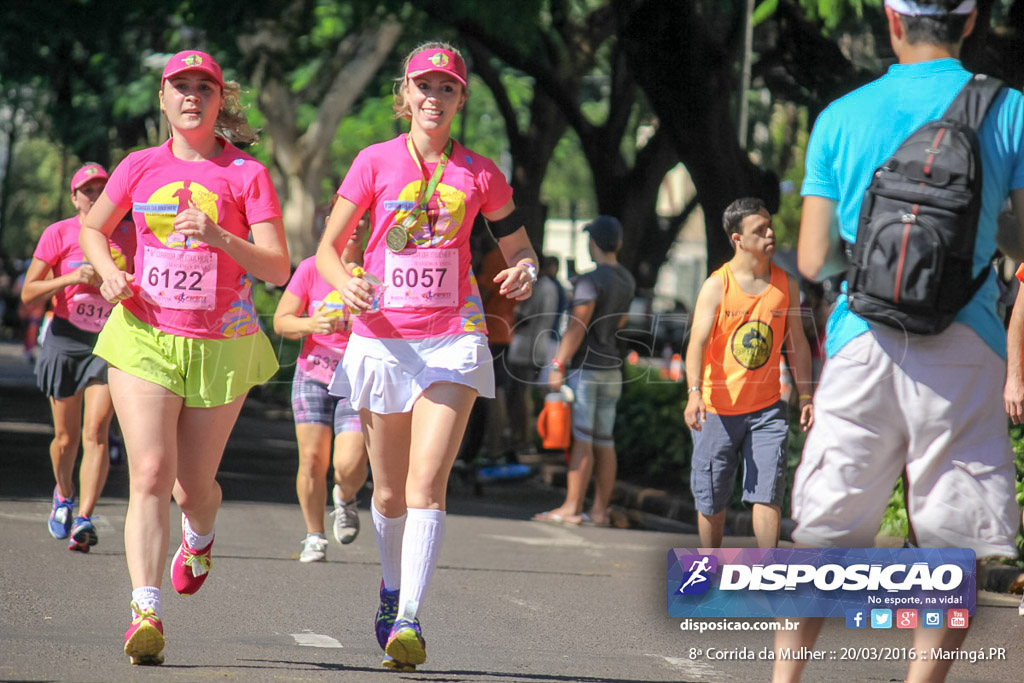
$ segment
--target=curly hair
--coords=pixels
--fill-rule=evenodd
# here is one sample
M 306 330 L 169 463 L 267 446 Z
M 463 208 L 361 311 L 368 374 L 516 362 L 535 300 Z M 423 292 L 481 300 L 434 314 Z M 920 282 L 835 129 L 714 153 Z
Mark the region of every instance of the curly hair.
M 242 92 L 239 83 L 232 81 L 226 81 L 223 90 L 224 105 L 218 115 L 215 133 L 236 145 L 255 143 L 259 138 L 259 132 L 248 124 L 246 108 L 241 105 L 240 98 Z
M 402 70 L 402 75 L 396 79 L 393 89 L 393 101 L 394 119 L 411 119 L 411 109 L 403 94 L 406 80 L 405 76 L 410 62 L 415 55 L 428 49 L 441 49 L 450 51 L 457 55 L 464 61 L 462 54 L 456 47 L 444 41 L 429 41 L 420 44 L 409 53 L 403 61 Z M 463 86 L 463 90 L 468 98 L 468 86 Z

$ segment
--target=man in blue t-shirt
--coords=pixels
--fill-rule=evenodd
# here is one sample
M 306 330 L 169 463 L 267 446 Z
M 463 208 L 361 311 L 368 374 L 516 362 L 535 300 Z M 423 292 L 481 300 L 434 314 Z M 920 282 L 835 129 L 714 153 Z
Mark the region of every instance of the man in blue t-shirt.
M 996 311 L 997 286 L 994 272 L 947 330 L 933 336 L 914 336 L 868 322 L 850 312 L 842 294 L 828 322 L 825 365 L 814 401 L 815 418 L 795 477 L 793 494 L 794 540 L 805 546 L 871 547 L 895 482 L 905 471 L 908 516 L 915 539 L 921 547 L 969 547 L 979 556 L 1015 556 L 1014 539 L 1020 515 L 1014 499 L 1015 474 L 1000 391 L 1005 373 L 1006 345 L 1004 329 Z M 970 76 L 957 59 L 963 39 L 972 31 L 977 15 L 974 0 L 884 0 L 890 39 L 898 61 L 884 76 L 832 103 L 817 119 L 808 146 L 798 253 L 799 270 L 812 280 L 824 274 L 839 238 L 854 243 L 862 198 L 874 172 L 916 128 L 942 115 Z M 996 248 L 996 218 L 1008 194 L 1013 200 L 1018 218 L 1024 216 L 1024 99 L 1019 91 L 1002 90 L 979 131 L 984 184 L 975 252 L 975 275 L 991 269 L 989 258 Z M 798 681 L 806 660 L 778 657 L 778 651 L 813 645 L 822 620 L 802 618 L 800 630 L 776 633 L 775 681 Z M 916 629 L 913 646 L 928 653 L 933 648 L 958 649 L 967 630 Z M 954 659 L 927 658 L 911 661 L 907 680 L 943 680 Z M 1015 227 L 1024 235 L 1024 220 Z

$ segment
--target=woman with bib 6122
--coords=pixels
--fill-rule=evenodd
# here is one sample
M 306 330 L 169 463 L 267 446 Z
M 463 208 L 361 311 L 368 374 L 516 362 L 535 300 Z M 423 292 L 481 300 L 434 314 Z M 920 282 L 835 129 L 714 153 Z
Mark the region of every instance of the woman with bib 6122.
M 169 540 L 169 505 L 173 496 L 182 511 L 183 539 L 171 563 L 172 585 L 182 595 L 194 594 L 209 576 L 215 519 L 223 495 L 215 477 L 229 435 L 249 389 L 268 380 L 279 368 L 273 349 L 258 324 L 251 296 L 251 276 L 282 285 L 288 280 L 289 263 L 279 205 L 267 169 L 230 143 L 256 139 L 238 105 L 239 85 L 225 82 L 219 65 L 207 53 L 191 50 L 172 56 L 163 73 L 158 100 L 173 135 L 166 144 L 130 154 L 120 163 L 86 219 L 80 237 L 85 253 L 102 279 L 101 292 L 108 301 L 119 301 L 99 338 L 95 353 L 108 360 L 110 390 L 125 440 L 130 474 L 130 493 L 125 525 L 125 551 L 132 584 L 132 623 L 125 635 L 125 651 L 134 663 L 161 664 L 164 643 L 160 589 Z M 118 217 L 131 208 L 137 234 L 136 277 L 117 271 L 104 247 Z

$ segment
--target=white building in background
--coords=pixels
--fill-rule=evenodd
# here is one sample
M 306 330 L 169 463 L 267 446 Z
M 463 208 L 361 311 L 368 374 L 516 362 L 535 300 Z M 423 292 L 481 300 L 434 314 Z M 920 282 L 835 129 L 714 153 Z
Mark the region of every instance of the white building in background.
M 706 242 L 703 211 L 699 206 L 689 217 L 669 251 L 667 259 L 659 271 L 651 309 L 659 312 L 673 309 L 675 301 L 681 301 L 688 311 L 692 311 L 698 291 L 706 276 Z M 573 222 L 567 219 L 548 219 L 545 225 L 543 252 L 548 255 L 557 256 L 560 261 L 560 276 L 563 281 L 568 281 L 567 259 L 574 259 L 576 272 L 584 272 L 594 267 L 589 255 L 587 235 L 580 230 L 592 217 Z M 680 164 L 671 170 L 663 179 L 657 202 L 657 215 L 667 218 L 678 215 L 696 192 L 687 170 Z

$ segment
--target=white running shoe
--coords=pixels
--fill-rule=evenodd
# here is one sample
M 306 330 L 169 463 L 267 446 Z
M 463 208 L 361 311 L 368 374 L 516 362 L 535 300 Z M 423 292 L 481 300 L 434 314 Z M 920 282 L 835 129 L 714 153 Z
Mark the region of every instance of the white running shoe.
M 311 534 L 306 536 L 302 543 L 303 548 L 299 555 L 299 561 L 302 563 L 321 562 L 326 560 L 326 549 L 328 542 L 324 537 L 317 535 Z
M 340 486 L 335 485 L 333 491 L 334 510 L 330 514 L 334 519 L 333 529 L 336 540 L 341 544 L 348 544 L 353 542 L 359 533 L 360 526 L 356 500 L 346 503 L 342 499 Z
M 1024 597 L 1022 597 L 1022 599 L 1018 607 L 1018 615 L 1020 616 L 1024 616 Z

